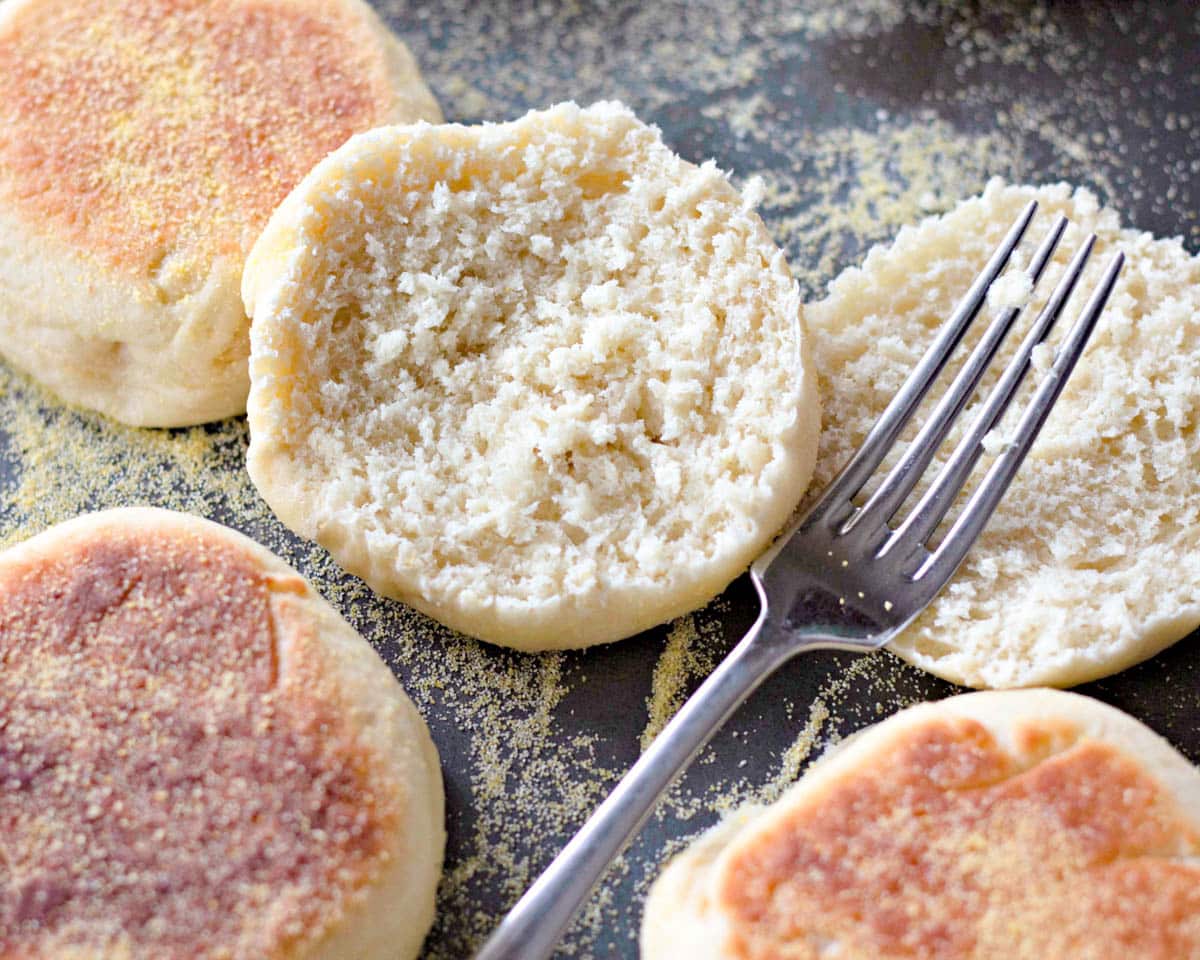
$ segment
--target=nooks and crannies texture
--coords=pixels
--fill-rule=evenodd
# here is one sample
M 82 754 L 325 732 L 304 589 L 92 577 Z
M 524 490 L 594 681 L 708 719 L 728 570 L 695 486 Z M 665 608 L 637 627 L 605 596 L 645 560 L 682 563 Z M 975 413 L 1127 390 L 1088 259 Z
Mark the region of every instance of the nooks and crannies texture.
M 1200 622 L 1200 436 L 1196 431 L 1200 361 L 1200 262 L 1178 241 L 1122 228 L 1114 211 L 1101 208 L 1093 194 L 1061 184 L 1037 189 L 992 182 L 981 196 L 965 201 L 948 214 L 902 230 L 891 246 L 873 249 L 862 266 L 847 271 L 832 284 L 828 298 L 808 309 L 826 414 L 815 484 L 826 482 L 861 440 L 1023 206 L 1036 197 L 1041 209 L 1023 249 L 1038 243 L 1053 214 L 1063 212 L 1073 223 L 1023 322 L 1043 303 L 1086 233 L 1098 234 L 1097 250 L 1058 328 L 1066 330 L 1116 247 L 1127 254 L 1126 266 L 1089 347 L 1008 494 L 954 579 L 923 615 L 890 646 L 899 656 L 946 679 L 976 687 L 1069 686 L 1111 673 L 1144 659 L 1191 632 Z M 992 308 L 1028 296 L 1027 286 L 1012 283 Z M 1011 417 L 986 442 L 992 453 L 1003 448 Z M 1052 360 L 1050 347 L 1034 354 L 1035 378 Z M 959 423 L 970 423 L 970 407 Z
M 326 545 L 345 568 L 452 626 L 490 641 L 527 649 L 575 647 L 618 639 L 690 610 L 718 592 L 762 550 L 789 515 L 810 476 L 818 426 L 817 404 L 796 285 L 751 204 L 711 163 L 696 168 L 665 148 L 658 133 L 618 104 L 566 105 L 502 125 L 394 127 L 360 135 L 321 164 L 280 208 L 252 254 L 242 290 L 252 317 L 250 476 L 285 523 Z

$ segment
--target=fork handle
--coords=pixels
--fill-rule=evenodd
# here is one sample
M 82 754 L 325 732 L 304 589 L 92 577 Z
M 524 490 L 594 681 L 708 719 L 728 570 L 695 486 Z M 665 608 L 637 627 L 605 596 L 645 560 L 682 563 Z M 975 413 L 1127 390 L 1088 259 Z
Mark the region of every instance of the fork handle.
M 688 700 L 557 857 L 526 892 L 480 950 L 474 960 L 544 960 L 551 955 L 569 923 L 610 864 L 645 821 L 662 793 L 740 704 L 779 666 L 806 647 L 769 642 L 769 635 L 762 635 L 765 611 L 742 640 Z M 811 647 L 826 645 L 815 637 Z

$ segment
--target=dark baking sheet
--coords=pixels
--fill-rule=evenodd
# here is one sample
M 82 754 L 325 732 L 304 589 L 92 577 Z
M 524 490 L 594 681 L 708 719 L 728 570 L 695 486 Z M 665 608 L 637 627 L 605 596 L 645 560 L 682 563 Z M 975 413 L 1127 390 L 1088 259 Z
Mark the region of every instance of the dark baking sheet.
M 378 8 L 409 43 L 450 120 L 506 119 L 559 100 L 619 98 L 662 128 L 667 142 L 690 160 L 713 158 L 740 177 L 763 172 L 771 189 L 762 213 L 810 298 L 819 295 L 828 280 L 921 211 L 943 210 L 996 174 L 1020 181 L 1070 180 L 1091 186 L 1131 224 L 1161 235 L 1182 234 L 1193 253 L 1200 247 L 1200 7 L 1195 3 L 906 3 L 901 0 L 853 0 L 847 3 L 469 3 L 389 3 Z M 188 431 L 130 431 L 63 408 L 2 367 L 0 533 L 8 543 L 86 508 L 153 502 L 213 517 L 251 534 L 300 568 L 384 654 L 428 718 L 443 759 L 447 790 L 449 842 L 439 917 L 425 951 L 428 958 L 465 958 L 637 754 L 650 712 L 694 685 L 753 619 L 753 595 L 743 580 L 695 617 L 610 647 L 555 656 L 518 656 L 453 636 L 395 603 L 378 599 L 280 527 L 248 485 L 241 467 L 246 438 L 241 420 Z M 780 671 L 744 706 L 672 794 L 569 935 L 562 956 L 634 958 L 642 897 L 664 854 L 715 821 L 731 800 L 771 799 L 824 745 L 912 703 L 957 692 L 884 653 L 864 660 L 837 654 L 811 654 Z M 1195 634 L 1148 663 L 1081 689 L 1144 720 L 1200 762 L 1200 642 Z

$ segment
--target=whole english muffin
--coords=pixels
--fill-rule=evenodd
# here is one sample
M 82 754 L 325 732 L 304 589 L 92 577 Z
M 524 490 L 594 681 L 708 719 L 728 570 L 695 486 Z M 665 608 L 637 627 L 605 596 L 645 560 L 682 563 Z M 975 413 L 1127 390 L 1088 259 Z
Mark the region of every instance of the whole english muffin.
M 720 591 L 761 551 L 788 516 L 808 481 L 816 444 L 818 408 L 796 286 L 757 214 L 714 166 L 685 163 L 622 105 L 603 102 L 585 110 L 568 103 L 503 124 L 391 127 L 359 135 L 321 163 L 278 209 L 248 259 L 243 292 L 252 319 L 249 474 L 285 524 L 325 545 L 343 567 L 452 627 L 491 642 L 528 650 L 587 646 L 624 637 L 694 608 Z
M 417 711 L 368 644 L 291 568 L 245 537 L 207 521 L 158 509 L 122 509 L 72 519 L 0 555 L 0 956 L 27 958 L 223 958 L 227 960 L 394 960 L 415 957 L 432 918 L 444 840 L 441 781 L 436 750 Z
M 152 0 L 127 4 L 98 0 L 8 0 L 0 5 L 0 354 L 64 399 L 136 426 L 175 426 L 207 421 L 243 412 L 247 388 L 248 323 L 240 302 L 239 286 L 244 257 L 276 205 L 316 162 L 354 133 L 384 123 L 440 117 L 409 53 L 362 0 Z
M 644 960 L 819 960 L 898 960 L 923 956 L 953 960 L 1169 960 L 1200 955 L 1200 773 L 1158 735 L 1112 707 L 1074 694 L 1037 690 L 969 694 L 911 708 L 845 742 L 821 760 L 775 805 L 735 814 L 670 863 L 650 891 L 641 934 Z
M 1115 211 L 1101 208 L 1093 194 L 1062 184 L 1040 188 L 1009 186 L 993 180 L 983 194 L 901 233 L 835 280 L 826 299 L 807 308 L 826 417 L 815 482 L 826 483 L 855 449 L 1022 208 L 1035 197 L 1041 206 L 1024 249 L 1031 250 L 1059 211 L 1073 222 L 1026 316 L 1031 318 L 1088 232 L 1098 234 L 1098 246 L 1059 327 L 1066 330 L 1116 247 L 1128 260 L 1094 336 L 1012 487 L 951 583 L 889 649 L 926 670 L 957 683 L 980 687 L 1076 684 L 1120 670 L 1180 639 L 1200 625 L 1200 391 L 1200 258 L 1189 254 L 1179 241 L 1122 228 Z M 1020 285 L 1008 280 L 1000 303 L 1022 300 Z M 1043 346 L 1034 355 L 1035 369 L 1047 369 L 1052 348 Z M 1003 446 L 1012 417 L 987 444 L 994 452 Z M 959 421 L 970 423 L 971 407 Z

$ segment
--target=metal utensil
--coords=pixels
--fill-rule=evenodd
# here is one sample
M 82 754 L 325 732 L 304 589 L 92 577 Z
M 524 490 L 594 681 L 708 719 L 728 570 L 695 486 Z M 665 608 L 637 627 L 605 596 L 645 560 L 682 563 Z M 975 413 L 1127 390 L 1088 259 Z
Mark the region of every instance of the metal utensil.
M 801 519 L 752 565 L 750 575 L 761 600 L 761 611 L 751 629 L 680 710 L 581 829 L 520 900 L 476 956 L 476 960 L 542 960 L 550 955 L 571 919 L 609 865 L 648 816 L 659 796 L 734 710 L 780 665 L 800 653 L 818 648 L 868 652 L 882 647 L 924 609 L 950 578 L 989 519 L 1031 447 L 1080 356 L 1115 284 L 1125 258 L 1116 253 L 1024 412 L 1006 449 L 997 457 L 944 537 L 934 546 L 928 542 L 966 482 L 983 451 L 983 438 L 1000 420 L 1029 369 L 1033 348 L 1043 342 L 1078 282 L 1096 240 L 1093 235 L 1082 245 L 967 431 L 914 509 L 894 529 L 888 524 L 919 482 L 1021 310 L 1006 307 L 985 332 L 901 458 L 861 507 L 853 501 L 887 456 L 985 302 L 989 287 L 1002 272 L 1038 207 L 1031 201 L 851 460 Z M 1034 255 L 1027 273 L 1036 286 L 1068 225 L 1061 215 Z

